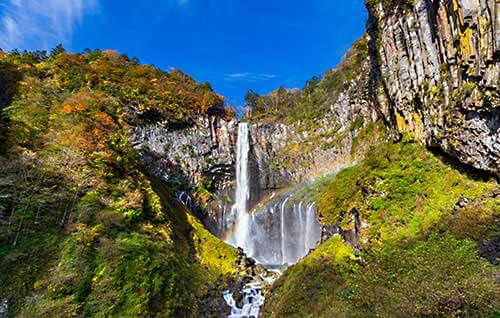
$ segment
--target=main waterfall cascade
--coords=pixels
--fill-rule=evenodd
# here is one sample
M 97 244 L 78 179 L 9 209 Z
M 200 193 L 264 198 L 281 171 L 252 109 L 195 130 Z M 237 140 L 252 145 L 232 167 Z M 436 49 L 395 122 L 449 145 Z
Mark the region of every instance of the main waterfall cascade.
M 227 242 L 237 247 L 241 247 L 249 253 L 250 247 L 248 244 L 248 223 L 250 219 L 250 215 L 247 211 L 247 203 L 250 197 L 250 190 L 248 170 L 248 160 L 250 148 L 249 140 L 248 125 L 247 123 L 239 123 L 238 129 L 236 171 L 236 182 L 235 203 L 232 208 L 229 216 L 228 224 L 233 224 L 233 234 Z
M 268 268 L 279 268 L 296 263 L 308 253 L 310 249 L 314 248 L 320 239 L 321 233 L 321 227 L 317 219 L 315 204 L 296 200 L 294 196 L 298 190 L 288 192 L 278 196 L 254 211 L 249 211 L 247 205 L 250 195 L 250 178 L 248 173 L 250 146 L 248 123 L 240 123 L 238 129 L 236 165 L 236 183 L 235 202 L 229 214 L 224 216 L 224 224 L 232 225 L 226 241 L 233 246 L 242 248 L 248 256 L 253 258 Z M 231 318 L 248 317 L 258 317 L 259 310 L 264 301 L 264 297 L 261 292 L 261 287 L 257 284 L 248 284 L 243 290 L 243 308 L 239 309 L 229 291 L 224 294 L 225 301 L 231 308 Z
M 236 172 L 236 183 L 235 201 L 230 214 L 226 216 L 226 224 L 233 224 L 232 229 L 227 238 L 227 242 L 237 247 L 241 247 L 248 255 L 267 267 L 280 267 L 295 263 L 307 254 L 311 248 L 315 247 L 320 238 L 321 228 L 316 216 L 316 211 L 314 203 L 307 204 L 303 201 L 295 202 L 294 197 L 296 191 L 291 191 L 277 197 L 270 201 L 261 208 L 248 212 L 247 205 L 250 195 L 250 178 L 248 172 L 250 145 L 248 123 L 240 123 L 238 128 Z

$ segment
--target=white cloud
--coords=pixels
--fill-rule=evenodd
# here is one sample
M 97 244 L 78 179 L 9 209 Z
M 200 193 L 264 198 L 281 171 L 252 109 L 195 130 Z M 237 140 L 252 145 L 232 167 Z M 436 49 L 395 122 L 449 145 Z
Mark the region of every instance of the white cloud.
M 66 44 L 70 42 L 72 37 L 74 27 L 81 24 L 85 14 L 94 12 L 97 8 L 98 0 L 6 0 L 0 6 L 0 48 L 7 50 L 11 50 L 16 48 L 23 49 L 47 49 L 54 46 L 58 43 Z
M 240 72 L 238 73 L 233 73 L 225 74 L 224 76 L 226 80 L 244 80 L 249 82 L 266 81 L 274 79 L 278 77 L 277 75 L 264 73 L 241 72 Z

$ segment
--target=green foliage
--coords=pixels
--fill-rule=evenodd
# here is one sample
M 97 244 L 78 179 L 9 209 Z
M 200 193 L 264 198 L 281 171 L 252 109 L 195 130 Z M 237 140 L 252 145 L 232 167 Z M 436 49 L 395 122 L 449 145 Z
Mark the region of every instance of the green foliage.
M 450 214 L 453 207 L 461 196 L 474 197 L 495 186 L 494 182 L 477 182 L 471 179 L 466 175 L 442 162 L 440 158 L 432 154 L 419 145 L 408 143 L 406 144 L 386 144 L 372 148 L 368 153 L 365 161 L 358 166 L 342 171 L 320 194 L 317 201 L 320 214 L 324 223 L 331 224 L 335 223 L 339 215 L 355 207 L 361 210 L 370 226 L 366 232 L 368 236 L 382 240 L 400 237 L 415 237 L 437 224 L 446 216 Z
M 0 61 L 0 154 L 6 151 L 6 145 L 8 129 L 10 122 L 9 117 L 4 113 L 4 109 L 11 101 L 17 93 L 18 89 L 19 82 L 22 77 L 20 72 L 16 69 L 15 65 L 7 61 Z
M 396 8 L 402 8 L 406 10 L 410 9 L 414 7 L 414 0 L 366 0 L 366 6 L 369 8 L 374 8 L 378 5 L 380 4 L 387 10 L 393 10 Z
M 303 260 L 297 264 L 287 269 L 274 285 L 265 305 L 264 312 L 264 317 L 333 317 L 326 314 L 338 304 L 333 296 L 341 292 L 347 278 L 346 274 L 355 263 L 356 258 L 352 249 L 345 245 L 340 237 L 333 237 L 320 246 Z
M 494 180 L 483 181 L 466 172 L 451 167 L 439 157 L 431 153 L 421 146 L 409 142 L 379 145 L 368 152 L 366 159 L 357 166 L 342 171 L 336 175 L 316 183 L 311 187 L 320 190 L 316 199 L 320 217 L 323 224 L 336 224 L 341 214 L 355 207 L 361 212 L 361 218 L 368 225 L 361 230 L 361 249 L 357 258 L 352 252 L 347 253 L 340 237 L 335 237 L 322 244 L 299 263 L 287 269 L 272 289 L 264 308 L 265 317 L 493 317 L 499 314 L 500 294 L 495 276 L 496 268 L 478 256 L 477 241 L 499 236 L 500 202 L 496 194 L 498 186 Z M 453 210 L 459 198 L 469 198 L 470 204 L 458 210 Z
M 258 107 L 258 103 L 260 96 L 252 90 L 248 90 L 246 94 L 245 95 L 244 102 L 245 100 L 244 106 L 249 110 L 255 109 Z
M 409 317 L 496 317 L 500 303 L 500 294 L 494 277 L 495 268 L 477 257 L 476 247 L 475 243 L 467 240 L 458 240 L 449 234 L 434 234 L 418 241 L 387 245 L 380 249 L 374 249 L 362 254 L 362 260 L 357 259 L 343 247 L 340 237 L 334 238 L 322 245 L 298 264 L 288 269 L 275 285 L 265 305 L 265 317 L 390 317 L 394 316 Z
M 351 155 L 353 158 L 357 158 L 360 152 L 364 153 L 370 146 L 377 145 L 380 141 L 386 132 L 386 129 L 383 124 L 381 120 L 377 122 L 370 122 L 364 127 L 362 127 L 358 133 L 353 139 L 351 150 Z M 353 125 L 353 127 L 357 127 L 357 125 Z
M 0 268 L 0 295 L 11 300 L 11 314 L 23 317 L 73 317 L 78 316 L 113 317 L 196 317 L 198 308 L 210 287 L 223 289 L 238 273 L 238 251 L 209 234 L 196 219 L 170 196 L 168 187 L 144 174 L 136 151 L 129 145 L 128 138 L 134 125 L 160 120 L 176 125 L 191 121 L 192 117 L 223 105 L 223 99 L 215 94 L 208 84 L 199 84 L 180 71 L 166 73 L 110 51 L 88 51 L 79 55 L 66 53 L 62 48 L 56 48 L 47 59 L 45 53 L 0 53 L 1 96 L 0 101 L 5 152 L 0 157 Z M 210 188 L 210 184 L 203 183 L 200 189 L 204 191 Z
M 369 316 L 375 313 L 398 313 L 406 317 L 494 317 L 500 305 L 500 293 L 494 278 L 494 268 L 484 260 L 478 258 L 476 250 L 476 243 L 468 240 L 458 240 L 449 234 L 435 234 L 417 241 L 394 245 L 390 243 L 381 249 L 366 255 L 366 264 L 355 277 L 352 284 L 358 286 L 357 290 L 348 300 L 353 309 L 358 312 L 357 317 Z

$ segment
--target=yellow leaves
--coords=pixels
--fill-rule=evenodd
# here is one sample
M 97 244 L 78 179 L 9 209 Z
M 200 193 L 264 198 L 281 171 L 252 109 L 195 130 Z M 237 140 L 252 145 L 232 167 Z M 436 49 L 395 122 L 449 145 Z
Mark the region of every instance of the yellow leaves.
M 138 190 L 133 191 L 127 192 L 124 198 L 121 199 L 119 203 L 122 208 L 129 209 L 127 208 L 135 209 L 139 209 L 142 207 L 144 199 L 144 195 L 142 191 Z
M 469 27 L 465 29 L 465 30 L 462 34 L 460 40 L 461 46 L 462 58 L 466 60 L 469 58 L 472 53 L 472 38 L 474 34 L 474 32 L 472 28 Z

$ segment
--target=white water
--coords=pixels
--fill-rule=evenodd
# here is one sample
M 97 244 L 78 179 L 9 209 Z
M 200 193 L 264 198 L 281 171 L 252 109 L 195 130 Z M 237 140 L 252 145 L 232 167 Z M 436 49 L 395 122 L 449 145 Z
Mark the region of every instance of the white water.
M 186 192 L 184 191 L 180 191 L 182 192 L 177 192 L 176 195 L 177 200 L 184 204 L 184 206 L 191 210 L 193 208 L 192 199 L 190 195 Z
M 289 198 L 286 198 L 283 202 L 281 206 L 281 217 L 280 221 L 281 237 L 281 264 L 285 264 L 287 263 L 286 259 L 285 240 L 286 242 L 285 225 L 285 220 L 286 222 L 285 215 L 285 207 L 287 202 Z
M 231 307 L 231 313 L 227 318 L 257 318 L 259 314 L 260 308 L 264 303 L 265 298 L 264 297 L 261 290 L 262 287 L 258 284 L 247 284 L 243 290 L 243 307 L 241 308 L 238 307 L 234 299 L 232 294 L 228 291 L 224 292 L 224 298 L 229 307 Z
M 271 196 L 272 200 L 262 209 L 250 213 L 247 207 L 250 196 L 250 181 L 248 170 L 250 146 L 248 124 L 240 123 L 238 129 L 236 171 L 236 181 L 235 202 L 227 216 L 224 212 L 224 224 L 233 224 L 232 233 L 227 242 L 234 246 L 242 248 L 248 256 L 269 268 L 278 268 L 296 263 L 308 253 L 310 249 L 314 248 L 320 239 L 321 227 L 317 219 L 315 206 L 302 201 L 292 204 L 295 191 L 290 192 L 280 196 Z M 231 310 L 229 318 L 258 317 L 259 311 L 265 299 L 262 293 L 260 284 L 247 284 L 243 290 L 243 307 L 239 308 L 229 290 L 224 293 L 224 298 Z
M 292 191 L 280 196 L 273 196 L 271 201 L 262 209 L 249 213 L 247 208 L 250 195 L 250 178 L 248 170 L 250 146 L 248 124 L 240 123 L 238 129 L 236 171 L 236 183 L 235 201 L 230 214 L 225 216 L 225 224 L 233 224 L 232 233 L 227 242 L 234 246 L 242 248 L 248 256 L 269 267 L 279 267 L 296 263 L 308 253 L 310 249 L 315 247 L 320 238 L 321 228 L 316 216 L 315 204 L 308 204 L 303 201 L 292 203 L 292 199 L 296 191 Z
M 229 242 L 233 245 L 244 249 L 248 252 L 251 248 L 248 244 L 248 225 L 250 222 L 250 216 L 247 210 L 247 203 L 250 196 L 250 191 L 248 171 L 248 156 L 250 148 L 249 144 L 248 123 L 240 123 L 238 127 L 237 152 L 236 169 L 236 179 L 237 183 L 235 197 L 235 203 L 231 209 L 231 213 L 235 220 L 235 225 L 234 234 Z

